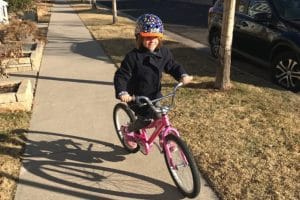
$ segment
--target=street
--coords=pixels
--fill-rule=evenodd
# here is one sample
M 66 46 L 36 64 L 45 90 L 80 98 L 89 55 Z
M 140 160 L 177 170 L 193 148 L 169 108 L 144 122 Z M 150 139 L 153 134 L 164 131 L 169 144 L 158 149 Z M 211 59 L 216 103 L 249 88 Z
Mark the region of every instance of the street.
M 157 15 L 161 18 L 164 23 L 165 29 L 176 33 L 199 42 L 207 45 L 207 16 L 208 10 L 210 6 L 184 2 L 166 1 L 160 1 L 138 0 L 125 0 L 117 2 L 117 10 L 136 18 L 142 14 L 147 13 L 152 13 Z M 107 0 L 96 1 L 101 4 L 111 8 L 111 0 Z

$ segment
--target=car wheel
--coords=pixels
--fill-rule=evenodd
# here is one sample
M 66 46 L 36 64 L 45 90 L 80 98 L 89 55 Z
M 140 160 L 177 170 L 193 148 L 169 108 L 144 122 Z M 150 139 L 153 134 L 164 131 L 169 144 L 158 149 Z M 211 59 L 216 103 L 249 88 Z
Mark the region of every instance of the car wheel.
M 220 57 L 219 56 L 220 42 L 221 39 L 220 34 L 218 31 L 215 31 L 211 33 L 210 39 L 209 43 L 210 41 L 210 47 L 211 55 L 216 58 Z
M 300 91 L 300 64 L 299 60 L 294 52 L 286 52 L 280 54 L 275 57 L 272 63 L 273 77 L 272 77 L 276 83 L 283 87 L 287 89 L 295 92 Z

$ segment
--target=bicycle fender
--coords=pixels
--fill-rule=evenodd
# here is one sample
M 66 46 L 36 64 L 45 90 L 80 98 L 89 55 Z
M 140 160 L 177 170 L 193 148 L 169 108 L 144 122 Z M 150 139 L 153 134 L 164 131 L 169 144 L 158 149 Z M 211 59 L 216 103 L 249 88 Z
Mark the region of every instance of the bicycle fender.
M 164 133 L 164 137 L 166 137 L 170 132 L 175 135 L 175 136 L 180 137 L 179 131 L 175 128 L 171 127 L 167 127 L 163 132 Z

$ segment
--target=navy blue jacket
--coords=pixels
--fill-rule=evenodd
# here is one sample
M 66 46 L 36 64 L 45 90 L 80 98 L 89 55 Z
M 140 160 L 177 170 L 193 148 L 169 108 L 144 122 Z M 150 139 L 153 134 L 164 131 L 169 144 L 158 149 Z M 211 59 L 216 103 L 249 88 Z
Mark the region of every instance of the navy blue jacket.
M 169 49 L 165 47 L 162 47 L 154 52 L 149 52 L 146 48 L 138 49 L 134 49 L 128 53 L 122 62 L 120 68 L 115 72 L 114 81 L 115 90 L 116 98 L 118 98 L 120 92 L 127 91 L 130 95 L 141 96 L 146 96 L 151 99 L 161 97 L 161 84 L 162 72 L 168 73 L 173 76 L 178 82 L 183 74 L 187 74 L 183 67 L 179 64 L 175 62 L 172 54 Z

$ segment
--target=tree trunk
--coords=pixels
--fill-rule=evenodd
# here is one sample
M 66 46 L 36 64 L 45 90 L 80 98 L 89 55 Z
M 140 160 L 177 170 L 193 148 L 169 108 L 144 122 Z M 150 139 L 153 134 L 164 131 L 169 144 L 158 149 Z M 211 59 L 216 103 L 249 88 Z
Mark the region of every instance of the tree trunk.
M 91 0 L 92 2 L 92 8 L 95 9 L 97 8 L 96 4 L 96 0 Z
M 112 0 L 113 15 L 113 24 L 116 24 L 118 22 L 117 13 L 117 4 L 116 0 Z
M 226 90 L 231 88 L 230 76 L 231 60 L 231 52 L 233 33 L 234 22 L 235 10 L 236 0 L 225 0 L 224 3 L 224 8 L 222 26 L 221 41 L 219 53 L 219 66 L 217 69 L 215 84 L 215 87 L 221 90 Z

